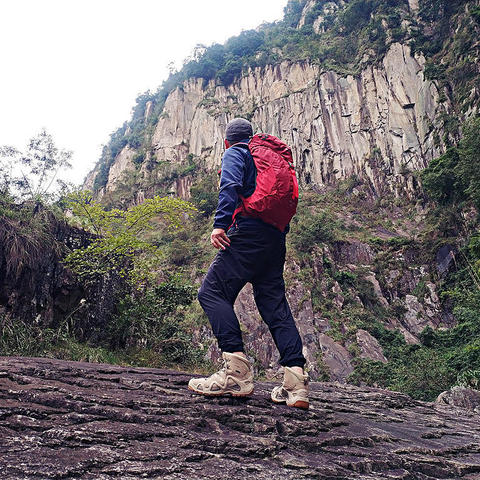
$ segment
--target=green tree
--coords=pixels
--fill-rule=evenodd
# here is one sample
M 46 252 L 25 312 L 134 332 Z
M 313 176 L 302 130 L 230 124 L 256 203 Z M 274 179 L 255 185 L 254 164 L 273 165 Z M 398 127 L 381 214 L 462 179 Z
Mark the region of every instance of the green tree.
M 115 273 L 126 279 L 133 288 L 141 289 L 151 281 L 162 259 L 163 251 L 149 240 L 148 232 L 161 223 L 169 231 L 176 231 L 181 228 L 184 217 L 196 211 L 195 207 L 187 202 L 177 198 L 156 196 L 126 210 L 115 209 L 107 210 L 98 202 L 94 200 L 91 192 L 80 191 L 70 195 L 68 199 L 68 204 L 77 222 L 96 236 L 87 247 L 74 250 L 65 259 L 66 264 L 84 280 L 92 280 L 109 273 Z
M 24 153 L 13 147 L 4 145 L 0 147 L 0 165 L 1 169 L 0 186 L 1 192 L 5 194 L 9 193 L 23 200 L 29 200 L 45 202 L 54 199 L 68 190 L 69 185 L 59 177 L 61 171 L 71 167 L 70 161 L 72 156 L 72 151 L 61 150 L 56 146 L 51 135 L 43 129 L 37 136 L 31 138 Z
M 455 204 L 460 204 L 465 201 L 471 202 L 480 212 L 480 116 L 466 124 L 464 128 L 464 136 L 457 147 L 452 147 L 442 156 L 431 161 L 429 165 L 421 174 L 423 186 L 431 198 L 442 205 Z
M 464 137 L 460 145 L 460 157 L 461 161 L 457 169 L 457 175 L 463 185 L 466 185 L 465 193 L 472 201 L 479 212 L 480 210 L 480 117 L 477 118 L 468 123 L 464 129 Z

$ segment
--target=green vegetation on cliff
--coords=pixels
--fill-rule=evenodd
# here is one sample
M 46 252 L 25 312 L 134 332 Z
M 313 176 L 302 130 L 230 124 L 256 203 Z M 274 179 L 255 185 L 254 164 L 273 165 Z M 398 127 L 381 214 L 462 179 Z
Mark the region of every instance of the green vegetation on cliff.
M 440 294 L 444 304 L 450 304 L 457 324 L 448 330 L 435 330 L 427 326 L 420 336 L 420 345 L 407 345 L 401 336 L 387 331 L 379 321 L 371 319 L 363 326 L 379 340 L 389 361 L 385 364 L 366 359 L 358 359 L 354 374 L 350 377 L 350 381 L 377 384 L 407 393 L 415 398 L 433 401 L 438 394 L 456 384 L 478 388 L 480 384 L 480 239 L 478 232 L 480 205 L 480 179 L 479 175 L 480 155 L 480 118 L 471 120 L 464 128 L 464 137 L 457 147 L 451 149 L 444 155 L 432 161 L 422 173 L 423 184 L 427 193 L 437 204 L 430 212 L 428 218 L 433 230 L 428 234 L 436 236 L 434 243 L 427 238 L 427 250 L 443 244 L 457 243 L 456 266 L 445 278 L 438 280 L 441 287 Z M 450 236 L 455 231 L 455 237 Z
M 480 210 L 480 127 L 480 116 L 466 124 L 463 130 L 464 136 L 457 147 L 452 147 L 442 156 L 433 160 L 422 174 L 422 183 L 432 199 L 444 207 L 454 205 L 461 208 L 466 204 L 472 204 L 479 212 Z

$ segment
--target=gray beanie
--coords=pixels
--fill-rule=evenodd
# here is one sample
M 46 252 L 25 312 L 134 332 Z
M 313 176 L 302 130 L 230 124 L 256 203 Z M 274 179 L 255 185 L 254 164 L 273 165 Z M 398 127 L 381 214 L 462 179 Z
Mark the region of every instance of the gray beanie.
M 238 142 L 244 139 L 249 138 L 253 136 L 253 131 L 252 124 L 248 120 L 241 118 L 235 118 L 227 124 L 225 137 L 230 143 L 234 142 Z

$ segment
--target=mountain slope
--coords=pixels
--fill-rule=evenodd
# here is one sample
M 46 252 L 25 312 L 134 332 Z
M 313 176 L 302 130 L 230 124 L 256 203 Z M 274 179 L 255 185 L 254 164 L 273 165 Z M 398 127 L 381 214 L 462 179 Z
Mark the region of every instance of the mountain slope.
M 475 211 L 457 204 L 434 211 L 419 182 L 419 173 L 434 159 L 458 145 L 464 122 L 478 114 L 480 1 L 412 0 L 375 0 L 289 1 L 283 22 L 264 26 L 203 50 L 180 71 L 170 77 L 157 93 L 140 96 L 131 120 L 113 135 L 100 162 L 85 182 L 105 204 L 127 206 L 159 192 L 191 199 L 207 212 L 182 238 L 162 238 L 164 243 L 170 242 L 170 267 L 199 282 L 210 257 L 199 245 L 207 244 L 208 215 L 215 209 L 215 175 L 223 149 L 223 133 L 226 123 L 237 115 L 251 119 L 256 129 L 277 135 L 292 146 L 303 193 L 298 214 L 292 225 L 286 275 L 290 302 L 304 340 L 308 366 L 314 378 L 377 382 L 428 400 L 457 381 L 457 374 L 477 364 L 477 345 L 452 352 L 428 347 L 426 332 L 454 327 L 460 317 L 476 332 L 471 315 L 453 316 L 452 279 L 464 261 L 467 234 L 477 227 Z M 245 326 L 247 343 L 260 371 L 273 375 L 277 358 L 273 343 L 255 308 L 247 287 L 237 302 L 238 315 Z M 203 318 L 194 328 L 194 339 L 207 348 L 207 356 L 213 360 L 219 355 Z M 455 348 L 465 346 L 455 339 Z M 420 367 L 430 363 L 430 371 Z

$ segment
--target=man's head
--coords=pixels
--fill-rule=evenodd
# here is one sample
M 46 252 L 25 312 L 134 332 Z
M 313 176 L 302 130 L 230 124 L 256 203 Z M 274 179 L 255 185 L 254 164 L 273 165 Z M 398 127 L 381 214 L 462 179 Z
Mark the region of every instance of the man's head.
M 232 145 L 245 139 L 253 136 L 253 131 L 252 124 L 248 120 L 241 118 L 235 118 L 227 124 L 225 137 L 229 145 Z

